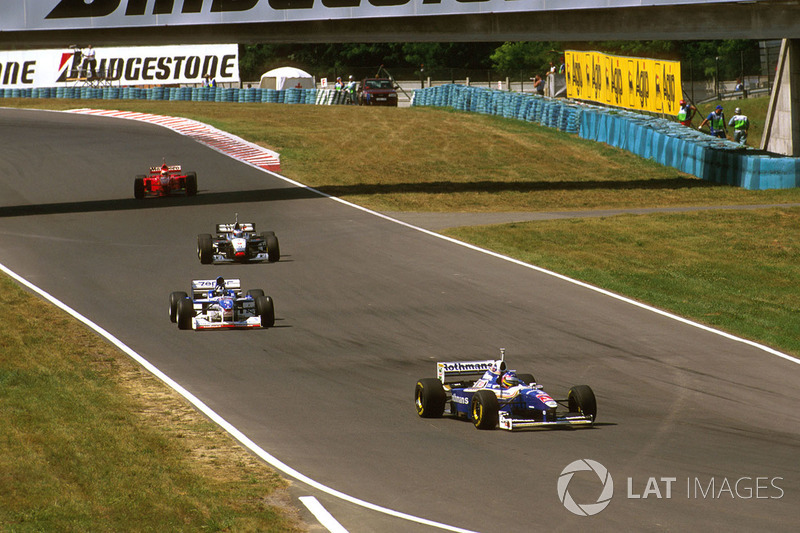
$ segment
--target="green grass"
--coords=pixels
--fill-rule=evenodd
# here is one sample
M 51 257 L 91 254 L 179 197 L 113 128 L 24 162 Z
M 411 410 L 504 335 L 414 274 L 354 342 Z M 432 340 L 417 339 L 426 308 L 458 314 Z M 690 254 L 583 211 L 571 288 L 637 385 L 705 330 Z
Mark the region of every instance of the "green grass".
M 800 355 L 800 303 L 797 298 L 797 284 L 800 279 L 800 208 L 777 208 L 752 211 L 714 211 L 673 214 L 627 215 L 594 219 L 576 219 L 451 229 L 446 234 L 566 275 L 747 338 Z
M 7 319 L 0 322 L 0 460 L 0 530 L 11 531 L 297 531 L 301 529 L 291 507 L 277 502 L 288 499 L 285 481 L 245 451 L 178 396 L 72 318 L 19 288 L 6 276 L 0 279 L 0 303 Z

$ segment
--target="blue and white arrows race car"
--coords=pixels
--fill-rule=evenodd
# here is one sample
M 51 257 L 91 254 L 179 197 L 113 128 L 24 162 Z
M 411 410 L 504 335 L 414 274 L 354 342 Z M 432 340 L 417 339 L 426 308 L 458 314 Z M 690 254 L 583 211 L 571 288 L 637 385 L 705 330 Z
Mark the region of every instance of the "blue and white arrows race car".
M 177 322 L 179 329 L 192 329 L 196 330 L 234 328 L 267 328 L 274 325 L 275 317 L 273 300 L 260 289 L 251 289 L 242 297 L 240 280 L 219 277 L 214 280 L 192 280 L 192 298 L 184 292 L 178 291 L 170 293 L 169 315 L 171 322 Z
M 596 419 L 597 411 L 596 400 L 592 390 L 587 384 L 570 387 L 566 399 L 556 400 L 545 392 L 531 374 L 520 374 L 506 368 L 503 349 L 500 360 L 437 362 L 437 378 L 423 378 L 418 381 L 415 388 L 415 402 L 418 415 L 424 418 L 437 418 L 447 414 L 472 421 L 476 428 L 516 430 L 555 427 L 591 427 Z
M 197 241 L 197 252 L 199 260 L 203 264 L 237 262 L 241 263 L 266 261 L 271 263 L 279 261 L 280 257 L 279 242 L 274 232 L 270 231 L 257 234 L 254 223 L 239 223 L 237 213 L 236 222 L 216 225 L 216 235 L 206 234 L 199 234 Z

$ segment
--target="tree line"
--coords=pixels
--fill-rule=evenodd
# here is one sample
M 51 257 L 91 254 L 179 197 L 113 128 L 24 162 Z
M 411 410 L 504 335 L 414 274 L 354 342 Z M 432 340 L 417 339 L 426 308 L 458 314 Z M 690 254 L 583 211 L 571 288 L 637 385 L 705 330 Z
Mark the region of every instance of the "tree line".
M 547 71 L 551 61 L 558 65 L 565 50 L 592 50 L 617 55 L 681 61 L 684 79 L 731 79 L 761 74 L 759 42 L 754 40 L 678 41 L 655 41 L 542 42 L 380 43 L 268 44 L 240 45 L 240 74 L 243 80 L 257 80 L 263 72 L 282 66 L 293 66 L 303 69 L 318 78 L 326 77 L 332 80 L 338 76 L 359 78 L 376 75 L 382 67 L 397 79 L 420 79 L 431 77 L 436 80 L 493 77 L 527 78 Z

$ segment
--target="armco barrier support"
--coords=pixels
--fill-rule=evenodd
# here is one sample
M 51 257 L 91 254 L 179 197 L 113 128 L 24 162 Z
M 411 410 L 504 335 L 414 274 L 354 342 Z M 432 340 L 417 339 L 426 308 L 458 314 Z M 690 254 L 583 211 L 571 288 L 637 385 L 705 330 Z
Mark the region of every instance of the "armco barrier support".
M 411 102 L 411 106 L 440 106 L 528 121 L 579 135 L 583 138 L 608 144 L 708 181 L 756 190 L 800 187 L 800 158 L 766 155 L 726 140 L 716 139 L 670 120 L 640 115 L 627 110 L 606 108 L 528 94 L 453 85 L 444 85 L 415 90 Z

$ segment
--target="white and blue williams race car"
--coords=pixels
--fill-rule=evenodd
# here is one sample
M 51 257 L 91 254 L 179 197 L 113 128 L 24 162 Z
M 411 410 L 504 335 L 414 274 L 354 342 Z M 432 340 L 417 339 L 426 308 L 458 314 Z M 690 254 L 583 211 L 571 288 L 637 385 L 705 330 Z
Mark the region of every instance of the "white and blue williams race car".
M 518 373 L 507 368 L 504 359 L 504 350 L 501 350 L 501 360 L 437 362 L 437 378 L 423 378 L 418 381 L 415 388 L 415 404 L 418 415 L 424 418 L 439 418 L 445 414 L 472 421 L 476 429 L 496 429 L 516 430 L 561 427 L 591 427 L 596 420 L 597 412 L 596 398 L 591 388 L 585 384 L 570 387 L 566 399 L 556 400 L 544 391 L 531 374 Z
M 235 328 L 267 328 L 274 325 L 275 317 L 273 300 L 260 289 L 252 289 L 242 296 L 240 279 L 226 279 L 219 277 L 213 280 L 192 280 L 192 297 L 181 291 L 171 292 L 169 299 L 169 315 L 171 322 L 177 323 L 179 329 L 192 329 L 197 330 Z
M 279 261 L 280 257 L 279 242 L 274 232 L 271 231 L 256 233 L 255 223 L 239 223 L 237 214 L 235 223 L 216 224 L 216 234 L 199 234 L 197 238 L 197 254 L 201 264 L 224 263 L 237 262 L 241 263 L 266 261 L 271 263 Z

